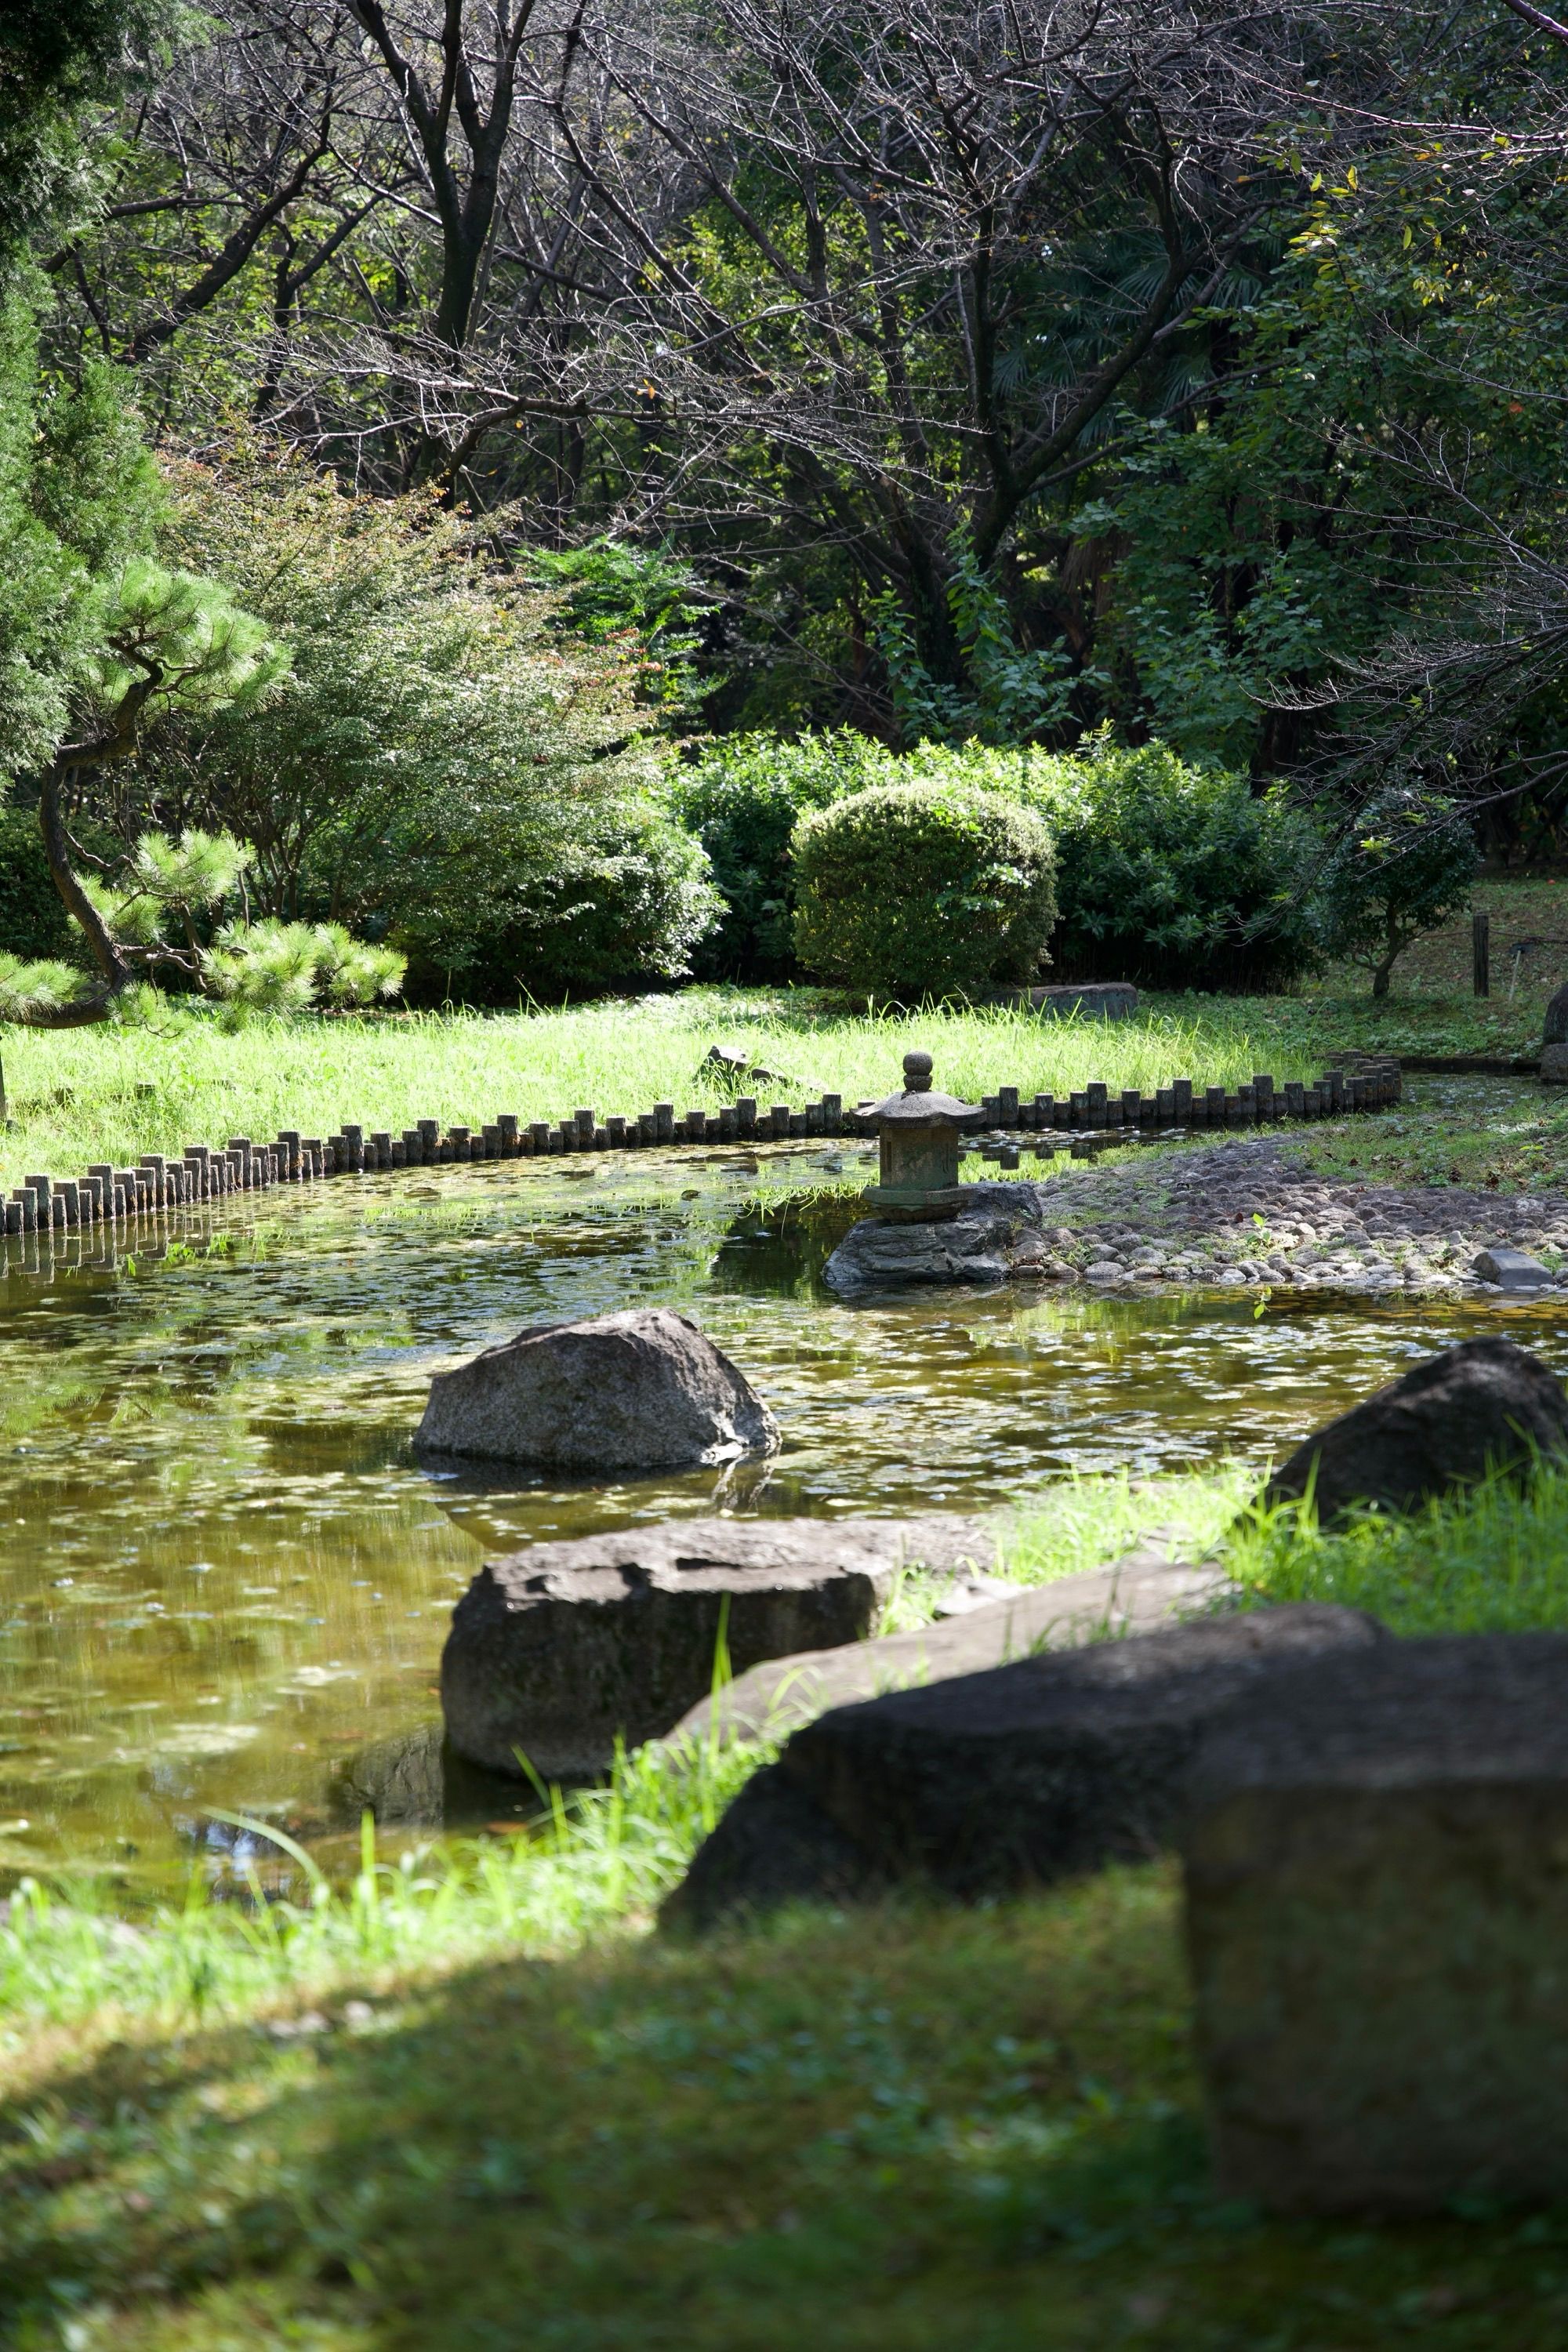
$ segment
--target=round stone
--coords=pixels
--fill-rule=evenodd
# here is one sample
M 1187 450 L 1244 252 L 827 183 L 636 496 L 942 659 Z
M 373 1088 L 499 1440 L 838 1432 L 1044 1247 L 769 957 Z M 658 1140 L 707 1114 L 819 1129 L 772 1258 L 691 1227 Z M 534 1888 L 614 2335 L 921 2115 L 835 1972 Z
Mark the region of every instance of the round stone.
M 902 1065 L 905 1078 L 906 1091 L 921 1092 L 931 1090 L 933 1064 L 931 1053 L 915 1050 L 905 1055 Z

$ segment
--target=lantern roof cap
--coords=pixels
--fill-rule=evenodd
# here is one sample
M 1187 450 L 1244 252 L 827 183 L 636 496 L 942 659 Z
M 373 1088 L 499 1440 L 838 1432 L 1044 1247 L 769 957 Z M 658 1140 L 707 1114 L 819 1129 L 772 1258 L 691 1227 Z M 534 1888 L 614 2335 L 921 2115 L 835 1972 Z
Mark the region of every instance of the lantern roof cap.
M 940 1124 L 966 1125 L 984 1117 L 983 1108 L 931 1088 L 932 1062 L 931 1055 L 914 1050 L 904 1056 L 905 1088 L 871 1106 L 862 1116 L 879 1124 L 926 1126 Z

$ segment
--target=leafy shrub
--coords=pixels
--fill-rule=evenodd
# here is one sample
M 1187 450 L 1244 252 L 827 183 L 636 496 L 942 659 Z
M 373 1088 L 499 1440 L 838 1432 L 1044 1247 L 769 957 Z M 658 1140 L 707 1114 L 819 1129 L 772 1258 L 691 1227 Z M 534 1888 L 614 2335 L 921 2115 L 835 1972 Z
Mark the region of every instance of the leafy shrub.
M 335 921 L 407 957 L 409 997 L 514 1003 L 521 990 L 547 998 L 684 971 L 691 946 L 717 912 L 702 853 L 670 814 L 670 756 L 638 694 L 645 674 L 612 632 L 592 644 L 564 627 L 563 597 L 521 587 L 426 499 L 355 499 L 306 470 L 236 465 L 219 475 L 187 467 L 172 473 L 176 509 L 166 536 L 178 557 L 223 580 L 289 643 L 291 668 L 264 702 L 153 731 L 138 763 L 141 824 L 163 822 L 166 811 L 236 835 L 254 851 L 247 886 L 252 912 L 287 923 Z
M 790 842 L 800 816 L 877 782 L 896 781 L 897 762 L 876 742 L 849 730 L 785 740 L 763 732 L 715 742 L 697 763 L 679 772 L 675 786 L 676 805 L 706 850 L 723 908 L 719 921 L 694 955 L 694 968 L 700 978 L 758 982 L 786 979 L 795 969 L 794 924 L 796 877 Z
M 698 970 L 715 977 L 766 980 L 788 975 L 797 881 L 790 843 L 799 816 L 868 788 L 909 783 L 978 789 L 1034 808 L 1045 820 L 1055 845 L 1060 924 L 1050 947 L 1062 977 L 1120 977 L 1168 987 L 1280 986 L 1311 965 L 1317 954 L 1316 910 L 1307 881 L 1320 845 L 1312 827 L 1279 795 L 1258 796 L 1241 776 L 1188 765 L 1159 744 L 1129 751 L 1100 737 L 1077 754 L 926 741 L 902 756 L 848 730 L 783 742 L 759 734 L 716 744 L 678 783 L 678 801 L 709 850 L 727 912 L 700 955 Z
M 909 995 L 941 994 L 1034 978 L 1055 918 L 1050 837 L 1041 818 L 1022 806 L 975 788 L 948 782 L 875 786 L 801 819 L 793 839 L 799 892 L 795 925 L 797 951 L 809 969 L 853 986 Z
M 1416 938 L 1466 907 L 1479 860 L 1472 826 L 1445 796 L 1416 784 L 1393 784 L 1375 796 L 1344 834 L 1323 871 L 1320 899 L 1323 939 L 1327 951 L 1371 971 L 1373 998 L 1386 997 L 1393 964 Z
M 9 809 L 0 812 L 0 950 L 23 960 L 69 958 L 79 939 L 66 914 L 48 866 L 36 814 Z
M 703 849 L 658 803 L 646 801 L 613 808 L 564 838 L 558 833 L 518 838 L 509 857 L 499 859 L 488 830 L 448 827 L 422 862 L 423 887 L 405 866 L 401 894 L 409 910 L 395 919 L 391 934 L 410 957 L 409 994 L 436 1002 L 457 994 L 492 1003 L 595 993 L 639 979 L 682 977 L 694 943 L 711 927 L 719 908 Z
M 1130 979 L 1164 987 L 1265 989 L 1286 985 L 1318 961 L 1321 951 L 1310 872 L 1320 845 L 1315 831 L 1279 792 L 1258 796 L 1241 774 L 1189 765 L 1158 743 L 1129 751 L 1100 738 L 1084 754 L 1030 761 L 1024 782 L 1029 798 L 1048 812 L 1057 844 L 1060 925 L 1052 950 L 1064 977 Z

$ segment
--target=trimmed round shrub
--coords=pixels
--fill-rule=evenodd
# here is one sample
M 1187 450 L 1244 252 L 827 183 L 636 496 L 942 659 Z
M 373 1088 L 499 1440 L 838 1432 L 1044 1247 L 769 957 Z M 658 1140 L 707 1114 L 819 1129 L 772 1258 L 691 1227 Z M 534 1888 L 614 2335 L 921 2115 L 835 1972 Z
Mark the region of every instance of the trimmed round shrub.
M 996 982 L 1027 982 L 1040 968 L 1056 916 L 1051 836 L 1037 814 L 990 793 L 951 783 L 918 783 L 873 787 L 802 818 L 792 839 L 796 879 L 795 946 L 803 963 L 824 978 L 858 988 L 909 996 L 960 993 Z
M 794 918 L 796 879 L 790 844 L 801 815 L 895 776 L 892 756 L 872 740 L 846 730 L 787 740 L 762 732 L 723 739 L 707 746 L 700 759 L 676 772 L 673 803 L 710 856 L 713 881 L 723 902 L 721 919 L 693 953 L 693 969 L 699 978 L 749 982 L 785 980 L 795 973 Z

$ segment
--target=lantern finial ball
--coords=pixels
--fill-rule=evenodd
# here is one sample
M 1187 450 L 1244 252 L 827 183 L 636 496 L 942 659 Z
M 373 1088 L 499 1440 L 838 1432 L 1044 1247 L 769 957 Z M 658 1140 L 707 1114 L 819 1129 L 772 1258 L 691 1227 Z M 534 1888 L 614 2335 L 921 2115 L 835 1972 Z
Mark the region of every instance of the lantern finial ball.
M 903 1067 L 907 1092 L 929 1092 L 931 1086 L 932 1056 L 928 1053 L 921 1051 L 911 1051 L 903 1056 Z

